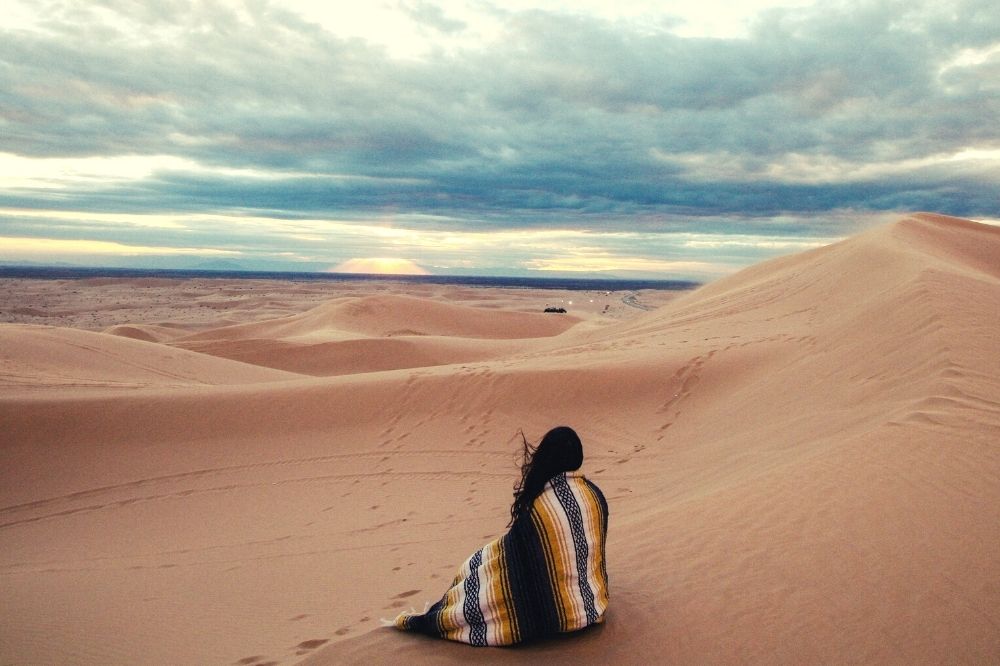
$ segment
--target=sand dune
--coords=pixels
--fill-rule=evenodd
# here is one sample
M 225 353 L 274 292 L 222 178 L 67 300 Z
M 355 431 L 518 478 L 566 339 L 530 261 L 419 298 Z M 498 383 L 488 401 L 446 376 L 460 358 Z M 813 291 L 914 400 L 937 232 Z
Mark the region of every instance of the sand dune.
M 102 332 L 107 334 L 130 338 L 143 341 L 152 342 L 164 342 L 188 333 L 170 327 L 147 324 L 120 324 L 106 328 Z
M 298 315 L 202 331 L 175 341 L 173 345 L 203 353 L 279 369 L 317 376 L 327 376 L 444 365 L 492 359 L 510 355 L 526 347 L 510 341 L 556 336 L 580 321 L 577 317 L 496 310 L 437 302 L 401 295 L 380 295 L 360 298 L 338 298 Z
M 547 337 L 563 332 L 579 319 L 572 317 L 560 317 L 542 314 L 489 310 L 398 295 L 381 295 L 369 297 L 336 299 L 301 314 L 280 319 L 239 325 L 201 332 L 188 337 L 190 341 L 274 338 L 308 340 L 345 339 L 347 333 L 377 337 L 434 335 L 472 338 L 501 339 Z
M 292 379 L 293 375 L 246 364 L 237 363 L 129 338 L 64 328 L 10 324 L 0 326 L 0 362 L 4 371 L 0 375 L 0 387 L 80 387 L 85 386 L 137 387 L 254 383 Z
M 288 340 L 259 338 L 242 340 L 183 341 L 175 345 L 189 350 L 267 367 L 314 376 L 329 376 L 454 364 L 499 358 L 513 353 L 525 346 L 506 341 L 463 339 L 448 337 L 422 337 L 402 336 L 383 338 L 362 338 L 312 343 L 293 342 Z
M 617 323 L 572 320 L 406 297 L 341 298 L 291 316 L 207 330 L 182 339 L 188 349 L 66 329 L 0 326 L 5 467 L 0 495 L 0 569 L 5 595 L 0 660 L 19 662 L 132 663 L 314 663 L 617 662 L 994 662 L 1000 659 L 1000 448 L 1000 233 L 994 227 L 923 213 L 813 251 L 767 262 L 688 294 L 661 308 Z M 477 650 L 378 628 L 378 618 L 438 598 L 462 557 L 503 529 L 513 480 L 517 427 L 536 437 L 559 422 L 575 426 L 585 441 L 585 473 L 604 489 L 611 506 L 608 566 L 612 597 L 607 624 L 580 636 L 508 650 Z M 212 357 L 209 353 L 294 370 L 295 374 Z

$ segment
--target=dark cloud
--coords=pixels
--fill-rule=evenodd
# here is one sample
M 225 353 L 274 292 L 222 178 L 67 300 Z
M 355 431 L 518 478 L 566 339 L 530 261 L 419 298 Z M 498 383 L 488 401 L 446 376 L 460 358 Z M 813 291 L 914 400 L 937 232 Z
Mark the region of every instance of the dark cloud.
M 417 22 L 444 33 L 454 33 L 462 30 L 467 26 L 464 22 L 453 18 L 449 18 L 440 7 L 424 1 L 417 1 L 413 2 L 399 2 L 400 9 Z
M 955 60 L 966 51 L 996 44 L 1000 17 L 992 0 L 963 0 L 953 3 L 874 1 L 801 10 L 772 10 L 759 17 L 747 39 L 696 39 L 578 16 L 534 11 L 506 14 L 503 38 L 486 49 L 432 53 L 423 59 L 401 60 L 364 41 L 335 38 L 320 27 L 266 2 L 250 3 L 240 12 L 220 3 L 107 1 L 48 3 L 43 31 L 4 30 L 0 42 L 0 95 L 4 151 L 35 157 L 174 154 L 210 167 L 285 172 L 284 178 L 267 179 L 161 172 L 139 182 L 74 186 L 61 191 L 4 191 L 4 205 L 116 211 L 255 211 L 278 215 L 366 215 L 389 209 L 441 215 L 473 225 L 540 226 L 576 213 L 584 225 L 619 225 L 630 219 L 746 219 L 841 210 L 930 209 L 967 216 L 998 216 L 996 161 L 974 168 L 944 161 L 931 168 L 920 162 L 971 148 L 1000 149 L 1000 56 L 969 62 Z M 773 175 L 771 167 L 791 160 L 836 161 L 839 169 L 815 182 Z M 448 33 L 465 27 L 428 2 L 405 2 L 399 6 L 420 23 Z M 851 168 L 888 164 L 877 176 L 851 177 Z M 728 163 L 734 172 L 717 179 L 704 165 Z

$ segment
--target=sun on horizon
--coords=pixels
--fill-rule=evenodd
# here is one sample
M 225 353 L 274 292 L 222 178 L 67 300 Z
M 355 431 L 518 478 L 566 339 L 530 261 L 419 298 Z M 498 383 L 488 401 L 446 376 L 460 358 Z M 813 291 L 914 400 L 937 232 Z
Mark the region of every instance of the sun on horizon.
M 353 258 L 343 262 L 325 272 L 338 273 L 378 274 L 393 275 L 430 275 L 430 272 L 411 260 L 399 258 L 374 257 L 376 258 Z

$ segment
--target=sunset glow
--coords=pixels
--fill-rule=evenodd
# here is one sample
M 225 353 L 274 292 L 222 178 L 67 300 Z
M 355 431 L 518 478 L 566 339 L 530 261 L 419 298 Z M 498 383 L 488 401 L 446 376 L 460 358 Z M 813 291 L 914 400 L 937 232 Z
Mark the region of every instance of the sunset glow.
M 374 274 L 399 275 L 427 275 L 431 273 L 411 260 L 396 258 L 352 258 L 329 270 L 328 272 L 341 273 Z

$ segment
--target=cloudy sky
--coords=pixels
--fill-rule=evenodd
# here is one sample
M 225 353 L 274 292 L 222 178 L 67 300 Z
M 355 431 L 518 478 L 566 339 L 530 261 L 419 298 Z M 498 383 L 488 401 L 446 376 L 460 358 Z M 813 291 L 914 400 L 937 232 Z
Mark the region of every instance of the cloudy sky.
M 988 221 L 1000 220 L 1000 13 L 994 0 L 864 0 L 846 3 L 768 0 L 504 2 L 489 0 L 352 2 L 296 0 L 6 0 L 0 31 L 0 261 L 165 267 L 227 262 L 249 268 L 289 270 L 407 266 L 441 274 L 566 275 L 710 279 L 771 256 L 821 245 L 906 211 L 928 210 Z

